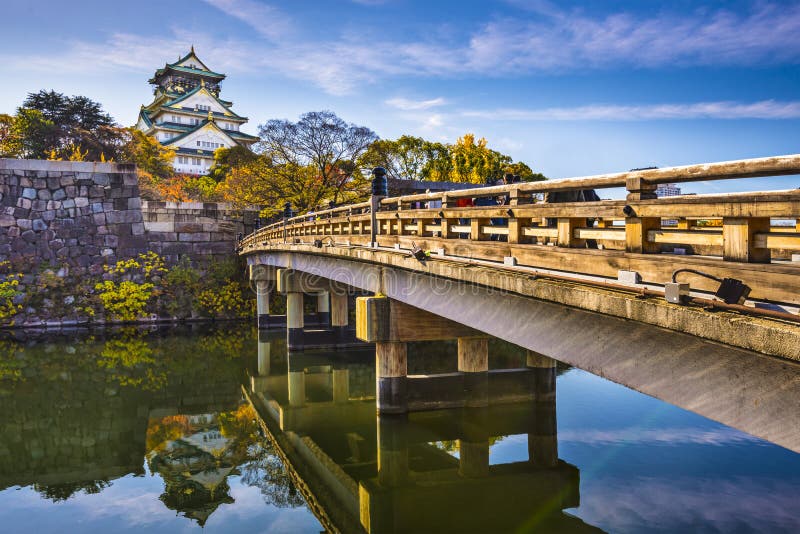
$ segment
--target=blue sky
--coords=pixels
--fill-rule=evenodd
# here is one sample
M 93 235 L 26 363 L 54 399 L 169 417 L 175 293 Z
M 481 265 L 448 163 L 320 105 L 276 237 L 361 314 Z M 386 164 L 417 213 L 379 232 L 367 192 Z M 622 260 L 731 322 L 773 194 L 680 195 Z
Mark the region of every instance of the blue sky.
M 553 178 L 619 171 L 642 166 L 668 166 L 800 152 L 800 3 L 788 1 L 606 1 L 602 2 L 355 0 L 346 1 L 188 0 L 123 2 L 42 0 L 28 3 L 0 0 L 5 26 L 0 61 L 0 112 L 13 112 L 28 92 L 44 88 L 98 99 L 121 124 L 133 124 L 140 105 L 149 101 L 152 92 L 147 80 L 155 69 L 185 53 L 192 44 L 210 68 L 227 73 L 222 92 L 240 114 L 250 117 L 249 132 L 270 118 L 296 119 L 304 111 L 330 109 L 346 120 L 369 127 L 389 139 L 407 133 L 449 142 L 467 131 L 488 138 L 489 144 Z M 684 187 L 697 191 L 797 188 L 798 177 Z

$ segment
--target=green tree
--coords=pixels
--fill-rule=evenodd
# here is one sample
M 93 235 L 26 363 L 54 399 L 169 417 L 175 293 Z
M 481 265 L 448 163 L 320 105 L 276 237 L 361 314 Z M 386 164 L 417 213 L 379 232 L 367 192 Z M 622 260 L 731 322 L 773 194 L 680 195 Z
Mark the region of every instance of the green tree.
M 239 145 L 230 148 L 226 147 L 222 147 L 215 150 L 214 155 L 214 162 L 209 171 L 208 176 L 216 182 L 223 182 L 228 176 L 232 168 L 240 167 L 255 160 L 258 157 L 249 148 Z
M 421 138 L 407 135 L 403 135 L 396 140 L 381 139 L 374 141 L 359 159 L 359 163 L 362 168 L 370 168 L 378 166 L 384 167 L 387 171 L 387 175 L 391 178 L 398 179 L 422 180 L 424 170 L 429 158 L 428 142 Z
M 542 173 L 534 173 L 528 165 L 522 162 L 517 162 L 506 165 L 503 169 L 503 173 L 510 173 L 519 176 L 521 181 L 525 182 L 540 181 L 548 180 Z
M 306 181 L 306 185 L 314 189 L 309 194 L 309 208 L 324 200 L 340 203 L 365 194 L 367 182 L 359 171 L 357 163 L 362 153 L 377 139 L 377 135 L 368 128 L 347 123 L 330 111 L 304 113 L 296 124 L 285 120 L 271 120 L 259 127 L 260 140 L 256 145 L 256 151 L 267 157 L 271 168 L 283 175 L 287 172 L 298 172 L 302 169 L 311 168 L 315 178 Z
M 6 114 L 0 114 L 0 157 L 9 158 L 19 157 L 22 149 L 20 139 L 17 134 L 16 125 L 16 117 Z
M 154 138 L 135 128 L 127 129 L 128 140 L 123 149 L 121 159 L 124 161 L 136 164 L 140 171 L 148 174 L 156 181 L 163 180 L 173 175 L 172 161 L 175 155 L 175 151 L 163 146 Z
M 51 151 L 48 140 L 51 136 L 55 125 L 50 120 L 46 119 L 40 111 L 23 108 L 19 108 L 16 114 L 12 128 L 15 145 L 18 149 L 17 157 L 42 159 L 47 157 Z
M 85 159 L 95 161 L 104 159 L 109 160 L 118 158 L 127 137 L 124 129 L 117 127 L 111 116 L 104 112 L 100 104 L 84 96 L 69 96 L 53 91 L 42 90 L 36 93 L 29 94 L 16 114 L 17 129 L 22 149 L 19 153 L 19 157 L 40 158 L 51 156 L 61 159 L 74 159 L 76 154 L 85 154 Z

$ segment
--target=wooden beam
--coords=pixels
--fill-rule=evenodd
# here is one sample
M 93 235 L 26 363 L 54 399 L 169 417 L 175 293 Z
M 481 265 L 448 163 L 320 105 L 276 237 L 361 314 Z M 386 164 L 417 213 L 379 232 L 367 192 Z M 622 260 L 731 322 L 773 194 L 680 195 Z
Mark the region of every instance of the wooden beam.
M 670 230 L 650 230 L 648 233 L 648 239 L 655 243 L 696 245 L 713 246 L 723 246 L 723 236 L 721 231 L 692 231 Z
M 723 218 L 723 260 L 728 261 L 733 261 L 751 263 L 769 263 L 771 257 L 769 248 L 759 248 L 755 236 L 757 232 L 766 233 L 770 230 L 770 218 Z
M 628 217 L 625 220 L 626 244 L 626 251 L 634 253 L 653 253 L 659 251 L 659 245 L 649 240 L 648 237 L 651 230 L 660 230 L 661 222 L 660 218 Z
M 443 340 L 461 337 L 480 336 L 479 332 L 455 322 L 436 315 L 385 297 L 359 297 L 356 301 L 356 336 L 359 340 L 367 342 L 401 342 Z

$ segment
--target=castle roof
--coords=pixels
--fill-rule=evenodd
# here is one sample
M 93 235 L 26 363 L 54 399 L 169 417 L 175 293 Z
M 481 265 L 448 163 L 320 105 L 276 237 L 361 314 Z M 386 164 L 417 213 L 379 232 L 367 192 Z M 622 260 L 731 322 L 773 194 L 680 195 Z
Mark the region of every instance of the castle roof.
M 195 75 L 203 78 L 207 78 L 212 80 L 218 82 L 224 79 L 226 75 L 212 71 L 198 58 L 192 45 L 189 53 L 179 58 L 175 63 L 166 63 L 164 67 L 157 70 L 154 75 L 148 82 L 152 84 L 157 84 L 159 78 L 170 72 Z M 192 65 L 195 63 L 200 66 L 188 66 L 184 64 L 193 60 Z

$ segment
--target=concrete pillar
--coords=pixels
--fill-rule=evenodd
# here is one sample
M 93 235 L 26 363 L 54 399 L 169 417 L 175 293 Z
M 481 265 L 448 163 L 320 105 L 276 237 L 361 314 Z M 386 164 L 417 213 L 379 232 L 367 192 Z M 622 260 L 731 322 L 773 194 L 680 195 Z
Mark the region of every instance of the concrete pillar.
M 528 449 L 530 462 L 538 467 L 554 467 L 558 460 L 556 405 L 556 360 L 532 351 L 527 351 L 527 367 L 534 370 L 535 377 L 534 390 L 536 406 L 535 415 L 531 431 L 528 435 Z
M 396 487 L 405 484 L 409 477 L 408 440 L 407 415 L 379 415 L 377 427 L 377 448 L 378 480 L 381 486 L 388 487 Z
M 488 338 L 464 338 L 458 338 L 458 371 L 464 373 L 465 407 L 480 407 L 488 405 Z
M 459 439 L 459 475 L 466 478 L 472 478 L 487 477 L 489 474 L 489 444 L 488 440 L 484 440 L 476 442 L 468 441 L 464 439 Z
M 530 350 L 527 353 L 527 367 L 533 369 L 535 378 L 534 387 L 534 392 L 536 401 L 545 402 L 555 402 L 556 388 L 556 360 Z
M 296 407 L 305 406 L 306 394 L 305 369 L 301 367 L 292 365 L 292 359 L 291 355 L 288 355 L 288 398 L 289 406 Z
M 531 431 L 528 435 L 528 451 L 530 463 L 538 467 L 553 467 L 557 465 L 558 459 L 557 427 L 556 408 L 555 402 L 537 402 L 537 405 Z
M 286 294 L 286 305 L 287 311 L 286 315 L 287 321 L 287 350 L 302 349 L 302 341 L 304 324 L 303 303 L 303 294 L 298 292 L 291 292 Z
M 407 391 L 407 344 L 403 342 L 376 342 L 376 392 L 377 410 L 379 414 L 396 414 L 408 412 Z
M 334 367 L 332 374 L 332 379 L 333 401 L 337 403 L 342 402 L 347 402 L 349 399 L 349 371 L 346 367 L 340 368 Z
M 265 376 L 269 375 L 270 371 L 271 345 L 271 341 L 258 341 L 258 349 L 257 372 L 259 376 Z
M 329 291 L 322 291 L 317 293 L 316 297 L 317 299 L 317 306 L 316 308 L 319 327 L 326 328 L 330 325 L 330 312 Z
M 349 299 L 347 293 L 337 291 L 330 293 L 330 317 L 331 327 L 334 332 L 337 343 L 343 343 L 347 338 L 346 332 L 349 321 L 348 303 Z
M 268 281 L 255 281 L 256 290 L 257 312 L 257 324 L 259 329 L 265 329 L 269 328 L 270 311 L 269 307 L 271 294 L 270 288 L 272 283 Z

